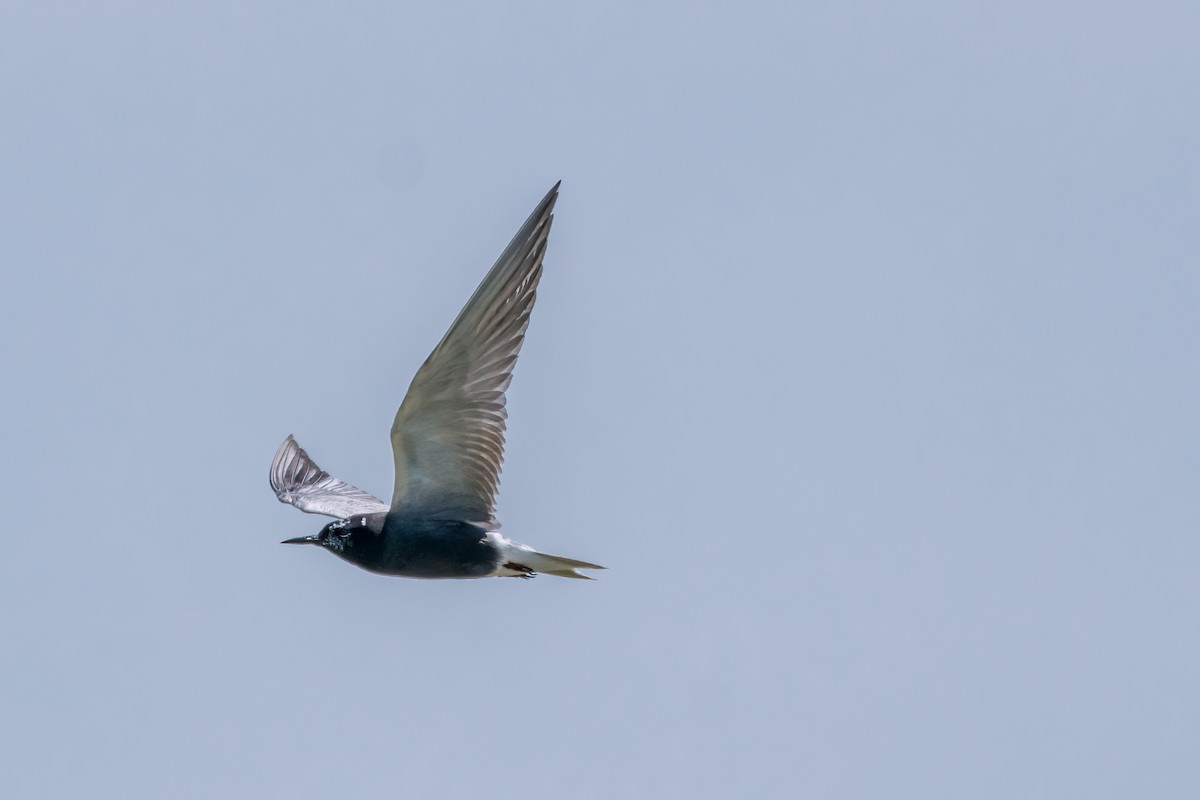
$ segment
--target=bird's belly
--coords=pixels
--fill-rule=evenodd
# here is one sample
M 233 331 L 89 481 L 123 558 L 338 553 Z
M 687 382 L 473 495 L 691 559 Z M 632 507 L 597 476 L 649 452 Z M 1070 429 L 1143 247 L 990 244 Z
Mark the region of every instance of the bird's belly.
M 486 530 L 467 523 L 436 521 L 395 525 L 384 530 L 386 545 L 379 564 L 372 570 L 384 574 L 416 578 L 444 579 L 485 577 L 494 574 L 499 562 L 500 552 L 486 536 Z

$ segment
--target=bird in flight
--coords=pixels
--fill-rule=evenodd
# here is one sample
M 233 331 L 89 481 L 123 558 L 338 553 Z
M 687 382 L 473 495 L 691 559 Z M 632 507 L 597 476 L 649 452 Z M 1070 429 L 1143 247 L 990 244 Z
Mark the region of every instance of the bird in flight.
M 502 535 L 494 510 L 506 434 L 506 392 L 522 345 L 535 299 L 559 186 L 555 185 L 538 205 L 483 280 L 443 338 L 415 375 L 390 429 L 396 477 L 391 505 L 323 471 L 289 434 L 276 453 L 270 471 L 270 483 L 279 500 L 307 512 L 336 517 L 315 535 L 288 539 L 283 543 L 317 545 L 360 567 L 376 573 L 417 578 L 533 577 L 536 573 L 587 579 L 580 569 L 604 569 L 596 564 L 542 553 Z

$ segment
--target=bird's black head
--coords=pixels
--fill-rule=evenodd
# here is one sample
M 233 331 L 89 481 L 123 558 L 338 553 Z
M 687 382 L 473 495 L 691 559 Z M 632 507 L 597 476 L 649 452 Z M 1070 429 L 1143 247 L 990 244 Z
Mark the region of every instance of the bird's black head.
M 373 515 L 359 516 L 336 520 L 323 527 L 316 535 L 285 540 L 284 544 L 311 544 L 320 546 L 353 563 L 359 563 L 367 560 L 373 556 L 380 543 L 381 520 L 376 520 Z

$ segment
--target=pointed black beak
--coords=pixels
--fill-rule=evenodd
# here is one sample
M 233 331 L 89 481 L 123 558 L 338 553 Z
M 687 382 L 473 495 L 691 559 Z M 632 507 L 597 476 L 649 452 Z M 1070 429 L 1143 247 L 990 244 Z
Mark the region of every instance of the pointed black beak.
M 319 539 L 315 536 L 306 536 L 304 537 L 298 537 L 282 541 L 283 544 L 319 544 Z

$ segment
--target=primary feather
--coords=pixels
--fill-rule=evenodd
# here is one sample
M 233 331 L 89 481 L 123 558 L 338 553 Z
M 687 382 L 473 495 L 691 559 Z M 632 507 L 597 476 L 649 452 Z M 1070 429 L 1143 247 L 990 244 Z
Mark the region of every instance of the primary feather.
M 335 478 L 320 468 L 297 443 L 290 434 L 276 451 L 270 470 L 270 483 L 280 501 L 294 506 L 306 512 L 342 518 L 358 514 L 370 514 L 389 510 L 388 504 L 365 491 Z
M 396 415 L 391 431 L 395 468 L 395 483 L 391 509 L 425 517 L 467 520 L 496 530 L 495 502 L 504 450 L 507 414 L 505 393 L 521 348 L 535 298 L 558 189 L 557 183 L 533 212 L 478 287 L 440 343 L 418 371 Z

